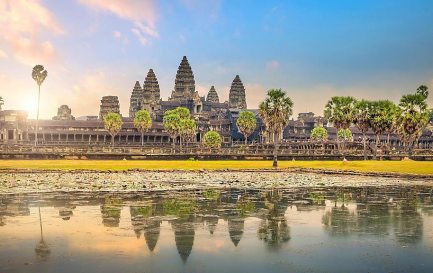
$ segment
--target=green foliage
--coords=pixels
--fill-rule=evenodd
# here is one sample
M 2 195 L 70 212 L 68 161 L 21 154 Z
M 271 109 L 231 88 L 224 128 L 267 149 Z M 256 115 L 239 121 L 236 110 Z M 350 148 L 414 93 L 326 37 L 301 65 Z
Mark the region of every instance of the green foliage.
M 336 96 L 331 98 L 325 106 L 324 117 L 330 122 L 338 129 L 345 129 L 349 128 L 354 121 L 355 115 L 355 109 L 356 99 L 352 97 L 348 96 Z
M 256 117 L 253 112 L 247 111 L 242 111 L 236 122 L 239 131 L 243 134 L 245 138 L 245 142 L 247 142 L 247 138 L 253 133 L 256 127 Z
M 353 121 L 357 128 L 363 133 L 367 132 L 370 126 L 372 102 L 367 100 L 362 99 L 364 100 L 358 101 L 355 104 L 354 118 Z
M 327 130 L 323 127 L 315 127 L 312 131 L 310 137 L 311 140 L 318 141 L 326 141 L 328 138 L 328 134 Z
M 151 216 L 153 213 L 153 207 L 151 206 L 144 206 L 146 207 L 141 207 L 135 208 L 135 212 L 139 215 L 141 215 L 146 218 Z
M 353 140 L 352 131 L 351 133 L 350 129 L 339 129 L 337 135 L 338 140 L 345 141 L 351 141 Z
M 36 82 L 39 85 L 37 86 L 41 86 L 47 76 L 47 70 L 41 65 L 35 65 L 32 71 L 32 77 Z
M 194 213 L 195 210 L 197 205 L 195 200 L 181 199 L 171 199 L 167 200 L 163 200 L 163 206 L 164 214 L 167 215 L 173 215 L 178 216 L 181 218 L 185 218 L 190 215 Z
M 252 201 L 248 200 L 242 200 L 236 204 L 236 208 L 239 210 L 239 214 L 241 217 L 245 217 L 246 216 L 250 213 L 255 211 L 256 209 L 255 205 Z
M 105 129 L 109 132 L 113 139 L 112 143 L 114 146 L 114 136 L 118 134 L 120 131 L 122 127 L 123 123 L 122 119 L 120 115 L 116 113 L 110 112 L 104 118 L 104 125 Z
M 176 109 L 167 111 L 164 114 L 163 122 L 165 130 L 169 133 L 172 138 L 174 139 L 178 136 L 187 140 L 192 139 L 196 135 L 197 127 L 194 119 L 192 119 L 190 113 L 188 109 L 184 107 L 177 107 Z
M 391 132 L 393 128 L 395 121 L 397 110 L 397 106 L 392 102 L 388 100 L 380 100 L 378 101 L 372 101 L 370 109 L 370 127 L 372 128 L 376 135 L 379 135 L 387 132 Z
M 210 190 L 206 190 L 203 194 L 206 199 L 212 200 L 216 200 L 220 197 L 221 191 L 213 189 L 208 189 Z
M 180 124 L 180 130 L 179 132 L 181 137 L 187 140 L 191 141 L 196 135 L 197 128 L 195 120 L 188 118 L 184 118 L 186 119 L 181 119 Z
M 215 131 L 208 131 L 204 136 L 204 143 L 207 147 L 212 148 L 218 148 L 221 146 L 222 140 L 222 139 L 219 133 Z
M 414 141 L 422 134 L 423 129 L 427 126 L 430 112 L 427 108 L 428 91 L 426 86 L 420 86 L 415 94 L 411 94 L 405 95 L 401 98 L 398 109 L 397 113 L 396 124 L 396 130 L 402 140 L 406 143 L 408 147 L 412 146 Z
M 433 109 L 430 109 L 429 112 L 429 123 L 433 123 Z
M 152 124 L 152 120 L 151 116 L 147 110 L 140 110 L 136 112 L 133 123 L 134 123 L 134 126 L 142 133 L 143 133 L 148 130 L 151 126 Z
M 290 116 L 292 115 L 293 102 L 290 98 L 286 96 L 286 92 L 280 89 L 272 89 L 268 91 L 266 99 L 259 105 L 259 113 L 268 131 L 279 135 L 288 124 Z

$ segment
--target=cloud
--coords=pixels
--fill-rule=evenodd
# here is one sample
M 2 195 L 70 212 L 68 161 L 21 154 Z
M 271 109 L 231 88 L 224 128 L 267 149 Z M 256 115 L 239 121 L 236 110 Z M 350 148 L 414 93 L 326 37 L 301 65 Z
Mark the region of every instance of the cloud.
M 273 71 L 278 69 L 280 65 L 280 63 L 278 61 L 274 60 L 267 62 L 266 65 L 266 69 L 270 71 Z
M 104 11 L 115 15 L 122 19 L 130 21 L 133 23 L 132 32 L 137 38 L 142 45 L 148 45 L 149 41 L 148 37 L 154 38 L 158 38 L 159 36 L 155 26 L 157 14 L 156 9 L 156 2 L 152 0 L 79 0 L 77 1 L 90 9 Z
M 0 35 L 9 47 L 13 56 L 24 64 L 33 65 L 38 62 L 44 63 L 51 62 L 57 59 L 58 55 L 55 48 L 51 42 L 41 38 L 41 33 L 50 33 L 58 35 L 66 33 L 58 23 L 54 15 L 38 0 L 30 1 L 32 0 L 4 0 L 0 2 L 0 23 L 2 26 L 0 29 Z
M 5 52 L 0 49 L 0 59 L 7 58 L 8 56 Z

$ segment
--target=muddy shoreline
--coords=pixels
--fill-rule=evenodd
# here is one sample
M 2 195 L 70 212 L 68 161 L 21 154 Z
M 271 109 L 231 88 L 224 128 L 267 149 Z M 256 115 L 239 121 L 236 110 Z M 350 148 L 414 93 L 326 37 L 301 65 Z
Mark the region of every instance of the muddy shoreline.
M 45 192 L 145 192 L 175 190 L 216 189 L 226 189 L 230 188 L 249 189 L 285 188 L 306 187 L 365 187 L 370 186 L 374 187 L 391 186 L 433 186 L 433 176 L 387 173 L 365 173 L 344 171 L 309 169 L 251 170 L 187 170 L 166 170 L 154 171 L 137 169 L 122 171 L 68 170 L 64 171 L 54 170 L 26 170 L 22 169 L 12 170 L 2 169 L 0 173 L 0 194 L 40 193 Z

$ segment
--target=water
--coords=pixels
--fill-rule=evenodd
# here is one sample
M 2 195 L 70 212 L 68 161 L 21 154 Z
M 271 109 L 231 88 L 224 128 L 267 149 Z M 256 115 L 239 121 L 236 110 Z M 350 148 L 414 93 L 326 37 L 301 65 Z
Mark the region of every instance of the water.
M 432 188 L 420 187 L 412 188 L 400 187 L 396 188 L 305 189 L 253 191 L 224 190 L 130 194 L 94 193 L 23 195 L 0 196 L 0 272 L 222 272 L 433 272 L 433 201 Z

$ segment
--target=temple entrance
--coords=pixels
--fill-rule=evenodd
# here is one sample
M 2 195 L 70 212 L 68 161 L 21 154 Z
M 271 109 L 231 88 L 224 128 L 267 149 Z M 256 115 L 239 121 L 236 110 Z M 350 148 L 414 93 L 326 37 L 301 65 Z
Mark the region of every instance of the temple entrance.
M 201 135 L 199 132 L 196 136 L 196 140 L 197 142 L 201 142 Z
M 14 138 L 14 130 L 8 130 L 8 140 L 13 140 Z

